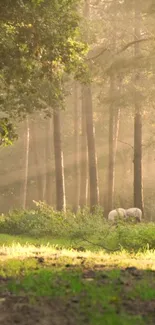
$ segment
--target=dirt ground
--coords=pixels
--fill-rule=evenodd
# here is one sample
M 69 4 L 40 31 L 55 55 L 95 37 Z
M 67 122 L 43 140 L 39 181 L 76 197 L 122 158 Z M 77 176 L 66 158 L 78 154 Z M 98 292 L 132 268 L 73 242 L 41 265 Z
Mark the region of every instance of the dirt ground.
M 76 312 L 75 308 L 73 308 L 72 304 L 68 305 L 59 300 L 52 300 L 45 298 L 39 299 L 34 304 L 29 302 L 27 297 L 6 297 L 5 301 L 1 302 L 0 307 L 0 324 L 7 325 L 21 324 L 22 325 L 70 325 L 77 324 L 78 320 L 76 316 Z
M 33 296 L 29 295 L 30 296 L 17 296 L 10 293 L 6 288 L 6 292 L 1 293 L 0 298 L 0 324 L 5 325 L 13 325 L 17 324 L 26 325 L 74 325 L 89 324 L 89 320 L 86 312 L 81 312 L 80 307 L 80 296 L 73 297 L 66 301 L 61 298 L 51 298 L 47 297 L 37 298 L 34 300 Z M 122 289 L 122 300 L 121 305 L 115 306 L 117 314 L 120 314 L 122 310 L 131 315 L 141 315 L 144 319 L 151 315 L 150 321 L 147 325 L 151 324 L 155 324 L 155 300 L 149 301 L 142 301 L 139 299 L 129 299 L 123 298 L 123 292 L 127 291 L 131 281 L 127 281 L 129 275 L 129 271 L 127 270 L 122 272 L 124 280 L 120 280 L 120 285 Z M 96 276 L 96 272 L 93 270 L 88 270 L 83 273 L 84 278 L 92 278 Z M 106 278 L 101 280 L 102 282 L 98 284 L 104 286 L 104 281 L 108 281 Z M 8 280 L 1 277 L 0 282 L 3 283 Z M 139 273 L 135 273 L 134 277 L 139 275 Z M 105 311 L 102 309 L 101 313 Z
M 78 309 L 78 301 L 70 301 L 70 303 L 66 303 L 58 299 L 56 300 L 51 299 L 47 298 L 38 299 L 36 303 L 30 303 L 28 297 L 20 297 L 10 296 L 0 300 L 0 324 L 7 325 L 13 325 L 17 324 L 26 325 L 70 325 L 83 324 L 89 324 L 89 322 L 86 315 L 79 314 Z M 144 302 L 138 301 L 127 300 L 129 301 L 124 301 L 122 306 L 129 314 L 136 315 L 142 314 L 140 315 L 146 316 L 151 313 L 154 317 L 153 319 L 155 320 L 155 302 Z

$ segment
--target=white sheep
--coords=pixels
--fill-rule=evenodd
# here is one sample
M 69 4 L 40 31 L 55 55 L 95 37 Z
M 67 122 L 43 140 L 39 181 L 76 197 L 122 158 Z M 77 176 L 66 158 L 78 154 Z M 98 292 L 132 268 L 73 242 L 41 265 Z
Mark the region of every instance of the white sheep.
M 121 208 L 117 208 L 117 209 L 110 211 L 108 215 L 108 221 L 110 221 L 114 222 L 118 217 L 122 217 L 124 219 L 126 217 L 126 213 L 125 209 Z
M 126 209 L 126 217 L 128 221 L 130 217 L 131 218 L 132 218 L 136 220 L 136 222 L 141 222 L 142 218 L 142 211 L 138 208 L 128 208 L 130 209 Z

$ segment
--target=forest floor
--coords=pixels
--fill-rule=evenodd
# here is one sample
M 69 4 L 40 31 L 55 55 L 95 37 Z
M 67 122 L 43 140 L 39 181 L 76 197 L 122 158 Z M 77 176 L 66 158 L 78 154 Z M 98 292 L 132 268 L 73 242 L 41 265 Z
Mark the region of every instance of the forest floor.
M 48 244 L 39 246 L 34 244 L 24 243 L 10 242 L 10 238 L 6 236 L 7 245 L 0 245 L 0 324 L 7 325 L 13 325 L 17 324 L 26 325 L 102 325 L 151 325 L 155 324 L 155 252 L 148 250 L 143 253 L 128 253 L 124 251 L 109 254 L 101 250 L 97 252 L 85 251 L 55 247 Z

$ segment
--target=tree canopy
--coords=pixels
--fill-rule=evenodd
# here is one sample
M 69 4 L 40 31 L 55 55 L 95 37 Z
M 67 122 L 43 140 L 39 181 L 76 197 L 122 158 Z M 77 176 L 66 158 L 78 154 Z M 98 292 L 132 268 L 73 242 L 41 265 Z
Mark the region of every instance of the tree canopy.
M 86 45 L 80 41 L 78 25 L 79 25 L 78 4 L 78 0 L 5 0 L 7 1 L 0 0 L 0 110 L 5 113 L 9 118 L 22 117 L 31 112 L 42 109 L 45 113 L 49 113 L 51 109 L 61 104 L 63 97 L 63 88 L 64 80 L 66 75 L 72 73 L 77 77 L 79 77 L 84 68 L 83 60 L 86 50 Z

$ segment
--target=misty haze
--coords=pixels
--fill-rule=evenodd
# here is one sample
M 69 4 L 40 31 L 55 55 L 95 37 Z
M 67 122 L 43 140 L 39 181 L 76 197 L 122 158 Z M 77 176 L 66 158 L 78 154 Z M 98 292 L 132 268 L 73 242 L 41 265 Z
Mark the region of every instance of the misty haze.
M 1 1 L 0 6 L 0 254 L 0 320 L 5 325 L 13 324 L 66 325 L 109 325 L 155 325 L 155 0 L 11 0 Z

